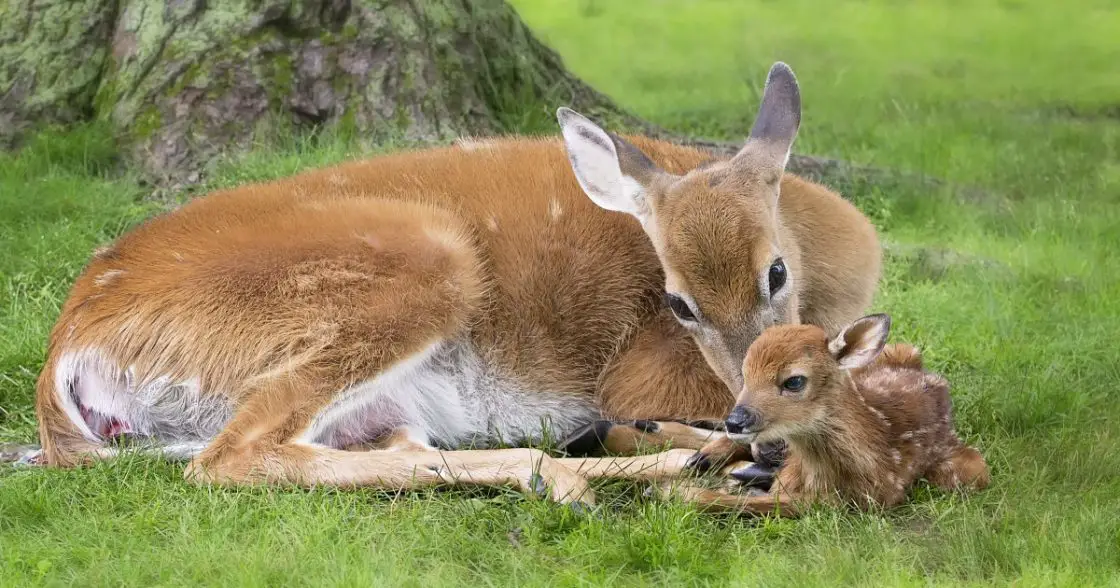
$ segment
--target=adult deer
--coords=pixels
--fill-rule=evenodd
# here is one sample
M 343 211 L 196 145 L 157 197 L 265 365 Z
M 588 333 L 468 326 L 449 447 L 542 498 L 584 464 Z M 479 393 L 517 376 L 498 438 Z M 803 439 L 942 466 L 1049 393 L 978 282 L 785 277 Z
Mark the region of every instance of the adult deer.
M 93 256 L 62 309 L 36 391 L 44 459 L 59 466 L 116 454 L 109 441 L 121 436 L 142 439 L 170 455 L 191 460 L 186 475 L 193 480 L 237 484 L 264 482 L 401 488 L 462 480 L 535 488 L 544 483 L 556 499 L 572 499 L 587 490 L 582 478 L 540 452 L 526 449 L 449 452 L 432 451 L 563 436 L 595 418 L 723 418 L 741 384 L 740 366 L 748 345 L 768 324 L 806 321 L 832 330 L 859 316 L 872 299 L 881 257 L 874 229 L 854 207 L 823 187 L 783 173 L 800 119 L 799 89 L 790 68 L 774 65 L 750 137 L 739 155 L 715 162 L 698 150 L 639 137 L 623 141 L 567 108 L 558 112 L 568 155 L 557 140 L 513 139 L 385 156 L 208 195 L 139 226 Z

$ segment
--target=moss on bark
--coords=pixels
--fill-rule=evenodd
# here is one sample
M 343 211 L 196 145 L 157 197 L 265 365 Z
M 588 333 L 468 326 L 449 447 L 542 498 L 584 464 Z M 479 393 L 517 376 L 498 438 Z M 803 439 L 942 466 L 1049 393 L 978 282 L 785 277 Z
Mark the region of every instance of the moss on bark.
M 92 113 L 92 100 L 99 86 L 110 49 L 109 42 L 118 7 L 116 1 L 96 0 L 72 0 L 65 2 L 31 2 L 27 0 L 0 0 L 0 145 L 13 145 L 21 135 L 33 126 L 46 123 L 71 123 L 88 118 Z
M 590 113 L 636 123 L 605 98 L 569 74 L 555 53 L 536 40 L 504 0 L 237 0 L 127 0 L 59 3 L 45 9 L 26 8 L 24 0 L 0 0 L 0 39 L 28 38 L 0 52 L 0 121 L 18 118 L 21 128 L 40 120 L 72 121 L 95 116 L 107 119 L 116 131 L 125 154 L 159 184 L 178 183 L 196 176 L 196 172 L 215 156 L 248 147 L 261 128 L 334 128 L 372 142 L 385 140 L 438 141 L 458 136 L 552 127 L 551 110 L 559 103 L 571 104 Z

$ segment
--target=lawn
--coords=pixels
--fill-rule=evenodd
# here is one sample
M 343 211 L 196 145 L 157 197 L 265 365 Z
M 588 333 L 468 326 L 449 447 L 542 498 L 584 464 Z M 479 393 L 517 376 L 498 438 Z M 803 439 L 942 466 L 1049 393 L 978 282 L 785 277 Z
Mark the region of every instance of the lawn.
M 589 517 L 510 493 L 434 492 L 395 496 L 372 492 L 201 489 L 183 484 L 179 467 L 133 457 L 69 472 L 0 467 L 0 585 L 277 585 L 302 584 L 412 586 L 459 585 L 922 585 L 927 584 L 1120 585 L 1120 151 L 1120 10 L 1112 0 L 891 1 L 514 0 L 522 15 L 577 73 L 641 116 L 680 132 L 736 140 L 748 132 L 767 67 L 777 58 L 792 64 L 802 84 L 804 116 L 796 151 L 940 178 L 942 183 L 900 181 L 847 194 L 876 222 L 889 252 L 876 309 L 894 315 L 894 340 L 914 342 L 952 383 L 959 431 L 986 454 L 995 477 L 990 490 L 966 499 L 919 487 L 908 505 L 886 513 L 858 514 L 820 509 L 799 520 L 732 520 L 700 514 L 683 505 L 649 502 L 634 488 L 613 485 L 599 492 L 606 507 Z M 34 441 L 33 384 L 43 359 L 45 339 L 70 284 L 92 249 L 156 210 L 133 177 L 116 169 L 113 142 L 98 126 L 40 135 L 19 153 L 0 156 L 0 443 Z M 293 144 L 225 166 L 211 184 L 233 185 L 361 155 L 344 144 Z

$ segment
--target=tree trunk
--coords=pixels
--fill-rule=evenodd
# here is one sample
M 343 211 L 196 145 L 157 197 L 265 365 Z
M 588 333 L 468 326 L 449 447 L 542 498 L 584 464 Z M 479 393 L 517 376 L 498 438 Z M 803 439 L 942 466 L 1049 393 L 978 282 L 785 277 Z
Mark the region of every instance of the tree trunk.
M 11 140 L 36 122 L 69 122 L 94 116 L 108 119 L 130 161 L 161 185 L 193 180 L 202 166 L 219 155 L 244 149 L 261 137 L 322 127 L 377 143 L 388 140 L 429 141 L 527 128 L 553 129 L 552 108 L 561 103 L 598 115 L 638 125 L 604 97 L 567 72 L 557 54 L 537 41 L 504 0 L 133 0 L 39 3 L 27 0 L 0 0 L 0 38 L 5 42 L 0 57 L 0 132 Z

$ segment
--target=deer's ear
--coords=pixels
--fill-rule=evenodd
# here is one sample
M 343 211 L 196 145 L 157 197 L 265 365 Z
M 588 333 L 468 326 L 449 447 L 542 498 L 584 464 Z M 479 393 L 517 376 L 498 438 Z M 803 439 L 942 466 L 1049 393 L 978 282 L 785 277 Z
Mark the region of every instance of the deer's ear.
M 842 369 L 853 369 L 865 366 L 872 362 L 882 351 L 888 338 L 890 326 L 890 317 L 885 314 L 876 314 L 867 316 L 857 320 L 847 327 L 829 343 L 829 351 L 838 362 Z
M 608 133 L 583 116 L 570 109 L 561 107 L 557 112 L 557 118 L 561 128 L 567 153 L 574 173 L 581 187 L 591 200 L 601 208 L 631 214 L 644 222 L 650 211 L 646 196 L 648 186 L 659 173 L 664 173 L 637 148 L 621 139 Z
M 791 68 L 783 62 L 776 62 L 770 69 L 759 110 L 745 145 L 737 157 L 764 157 L 784 170 L 799 128 L 801 116 L 801 101 L 798 83 Z

